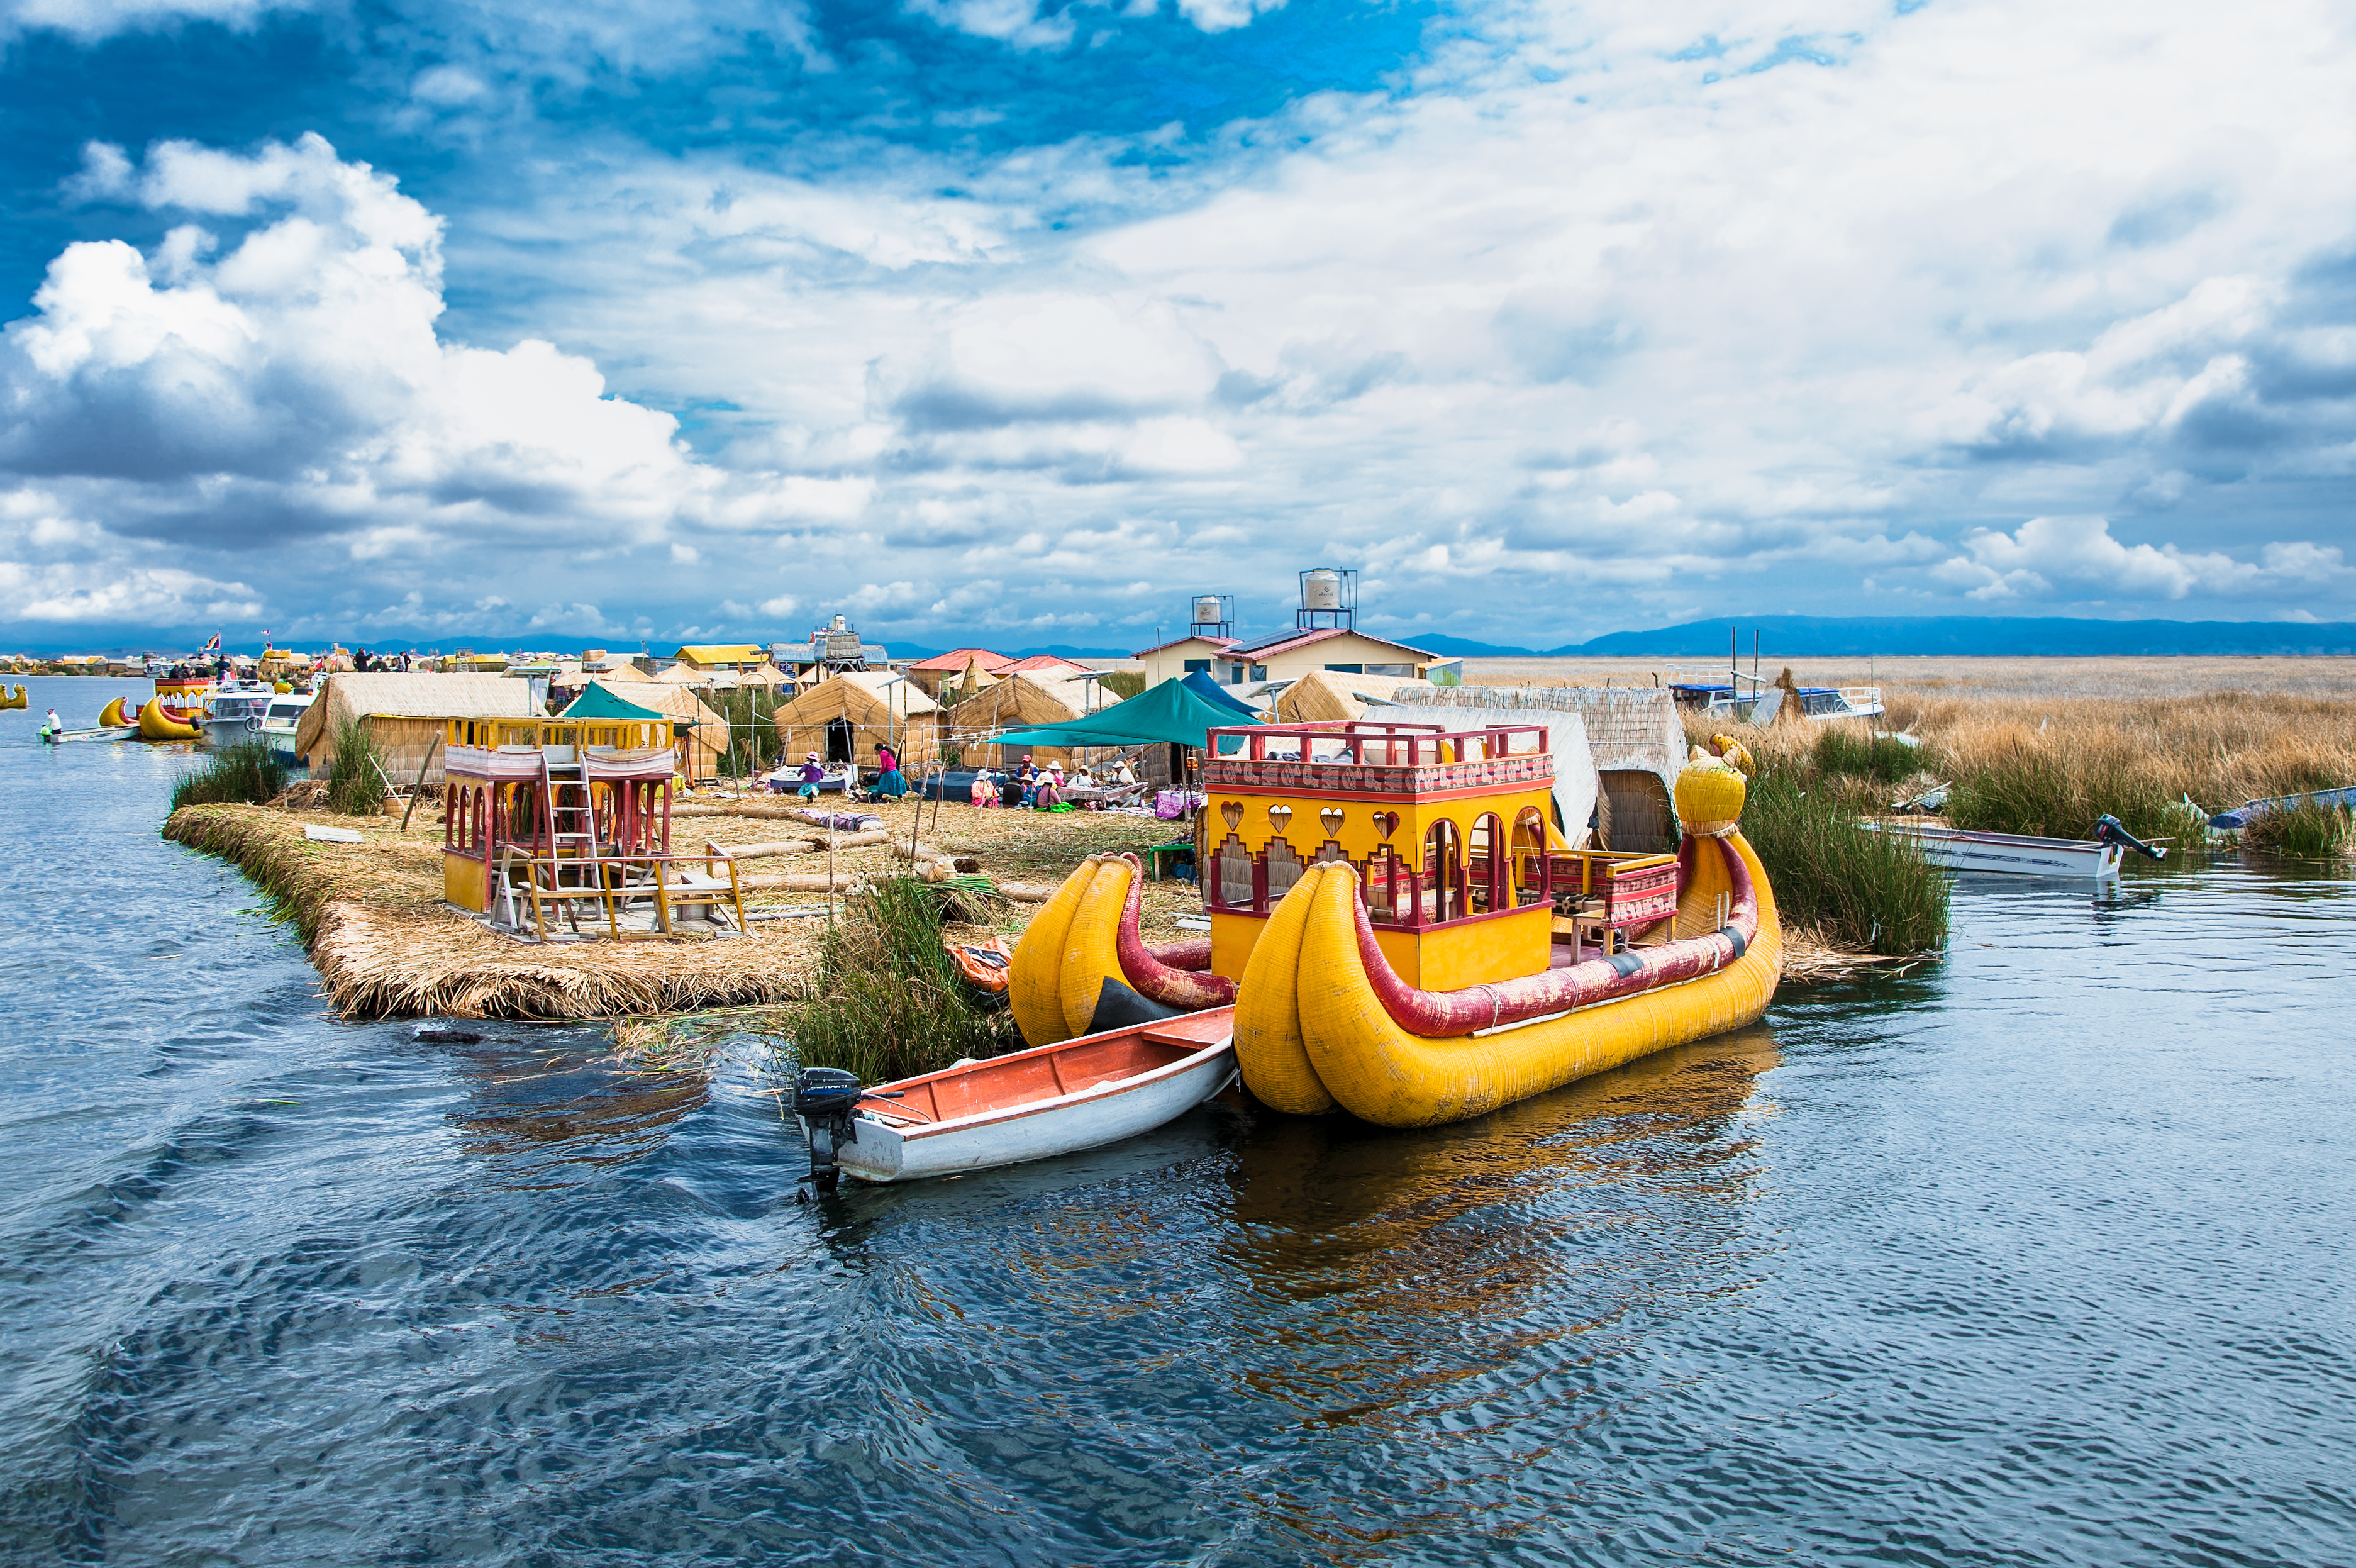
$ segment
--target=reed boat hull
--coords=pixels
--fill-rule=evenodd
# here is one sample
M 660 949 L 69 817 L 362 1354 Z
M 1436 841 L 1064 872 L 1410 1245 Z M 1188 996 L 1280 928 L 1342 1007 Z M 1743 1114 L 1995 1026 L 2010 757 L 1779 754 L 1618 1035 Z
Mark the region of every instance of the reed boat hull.
M 991 1169 L 1100 1147 L 1156 1129 L 1207 1101 L 1232 1080 L 1236 1070 L 1229 1009 L 1223 1006 L 1146 1026 L 1104 1031 L 883 1086 L 861 1101 L 852 1140 L 836 1147 L 840 1169 L 867 1183 L 892 1184 Z
M 1248 1089 L 1274 1108 L 1308 1112 L 1337 1106 L 1371 1123 L 1404 1127 L 1439 1124 L 1472 1117 L 1650 1054 L 1746 1026 L 1762 1015 L 1780 981 L 1783 945 L 1772 895 L 1754 852 L 1738 832 L 1717 841 L 1745 870 L 1757 913 L 1746 939 L 1730 941 L 1719 924 L 1720 899 L 1740 895 L 1740 885 L 1720 855 L 1700 854 L 1680 897 L 1677 929 L 1685 943 L 1720 943 L 1704 972 L 1558 1013 L 1447 1036 L 1418 1035 L 1398 1022 L 1385 995 L 1398 987 L 1370 973 L 1360 933 L 1362 908 L 1354 874 L 1344 865 L 1316 867 L 1290 894 L 1257 948 L 1237 1006 L 1237 1058 Z M 1422 994 L 1443 1007 L 1489 990 L 1476 986 L 1467 993 Z M 1281 918 L 1295 898 L 1303 899 L 1295 922 Z
M 202 732 L 195 725 L 167 710 L 159 698 L 152 698 L 140 710 L 137 716 L 137 733 L 142 738 L 155 741 L 199 739 Z
M 1237 999 L 1236 983 L 1208 970 L 1209 944 L 1196 940 L 1150 949 L 1138 934 L 1143 873 L 1137 854 L 1092 855 L 1066 879 L 1023 932 L 1009 967 L 1009 995 L 1012 1011 L 1026 1042 L 1034 1047 L 1090 1033 L 1106 981 L 1117 981 L 1155 1004 L 1183 1014 L 1227 1006 Z
M 1955 871 L 2102 880 L 2115 879 L 2118 876 L 2123 847 L 2118 843 L 1974 832 L 1921 824 L 1868 821 L 1859 824 L 1869 831 L 1892 832 L 1908 840 L 1933 864 Z
M 2215 814 L 2209 819 L 2211 827 L 2229 831 L 2240 831 L 2267 812 L 2308 807 L 2332 811 L 2356 811 L 2356 787 L 2315 791 L 2305 794 L 2253 800 L 2229 811 Z

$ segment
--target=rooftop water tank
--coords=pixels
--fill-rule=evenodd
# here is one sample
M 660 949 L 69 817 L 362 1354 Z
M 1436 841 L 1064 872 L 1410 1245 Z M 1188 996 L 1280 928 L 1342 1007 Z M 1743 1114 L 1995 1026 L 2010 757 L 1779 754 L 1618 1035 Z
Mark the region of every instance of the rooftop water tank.
M 1193 618 L 1195 625 L 1212 625 L 1219 623 L 1226 618 L 1222 611 L 1222 601 L 1217 596 L 1197 596 L 1193 602 Z
M 1308 571 L 1302 577 L 1302 608 L 1310 610 L 1341 610 L 1344 607 L 1341 572 L 1331 568 L 1320 568 Z

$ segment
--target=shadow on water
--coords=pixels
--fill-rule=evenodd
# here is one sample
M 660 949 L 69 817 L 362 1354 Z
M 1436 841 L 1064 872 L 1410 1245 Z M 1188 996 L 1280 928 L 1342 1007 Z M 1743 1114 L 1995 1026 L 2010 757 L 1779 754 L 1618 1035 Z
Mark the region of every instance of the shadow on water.
M 421 1047 L 444 1055 L 467 1100 L 448 1120 L 462 1133 L 462 1148 L 516 1186 L 564 1185 L 564 1167 L 612 1168 L 636 1161 L 660 1148 L 673 1124 L 706 1103 L 711 1083 L 703 1070 L 637 1071 L 616 1058 L 611 1030 L 579 1026 L 521 1029 L 514 1026 L 492 1026 L 484 1042 Z

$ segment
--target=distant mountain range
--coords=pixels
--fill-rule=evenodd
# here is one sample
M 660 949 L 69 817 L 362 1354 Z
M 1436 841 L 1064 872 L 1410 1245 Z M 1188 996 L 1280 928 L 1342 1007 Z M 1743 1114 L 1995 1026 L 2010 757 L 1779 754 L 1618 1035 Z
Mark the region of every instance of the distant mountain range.
M 2356 623 L 2130 620 L 1983 617 L 1862 618 L 1760 616 L 1695 621 L 1662 628 L 1609 633 L 1582 643 L 1537 648 L 1489 643 L 1444 634 L 1408 634 L 1404 641 L 1448 657 L 1504 658 L 1630 657 L 1714 660 L 1728 655 L 1730 628 L 1745 658 L 1757 633 L 1761 652 L 1768 658 L 2029 655 L 2037 656 L 2356 655 Z M 343 639 L 347 647 L 366 645 L 372 652 L 510 649 L 525 640 L 486 636 L 438 639 L 430 643 Z M 40 653 L 166 651 L 195 646 L 168 638 L 128 641 L 118 634 L 91 643 L 40 645 L 29 650 Z M 1131 649 L 1057 644 L 996 650 L 1013 657 L 1052 655 L 1073 659 L 1126 659 Z M 895 660 L 921 660 L 958 647 L 992 646 L 982 638 L 954 639 L 938 648 L 880 638 Z M 596 639 L 531 639 L 538 648 L 574 651 L 599 644 Z M 635 651 L 605 642 L 617 656 Z M 321 646 L 317 639 L 297 639 L 306 649 Z M 666 656 L 677 644 L 658 648 Z
M 2356 623 L 2110 620 L 2051 618 L 1833 618 L 1764 616 L 1691 622 L 1664 628 L 1612 633 L 1580 643 L 1543 650 L 1490 644 L 1443 635 L 1419 635 L 1408 639 L 1417 647 L 1452 657 L 1644 657 L 1675 659 L 1719 659 L 1729 652 L 1730 628 L 1742 655 L 1750 655 L 1753 632 L 1767 657 L 1969 656 L 2140 656 L 2356 654 Z

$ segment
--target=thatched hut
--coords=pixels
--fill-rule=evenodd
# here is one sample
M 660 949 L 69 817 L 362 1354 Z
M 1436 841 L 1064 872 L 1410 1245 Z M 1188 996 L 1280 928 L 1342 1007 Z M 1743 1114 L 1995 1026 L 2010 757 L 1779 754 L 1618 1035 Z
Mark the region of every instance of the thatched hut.
M 356 719 L 365 723 L 385 771 L 393 782 L 405 786 L 416 779 L 423 765 L 427 784 L 442 781 L 441 755 L 434 746 L 450 718 L 537 717 L 532 682 L 493 673 L 338 673 L 329 676 L 298 725 L 294 746 L 315 776 L 323 777 L 333 765 L 336 738 L 345 721 Z
M 1066 722 L 1108 703 L 1111 699 L 1094 693 L 1093 682 L 1024 672 L 1006 675 L 947 710 L 948 738 L 958 747 L 962 765 L 1002 768 L 1018 762 L 1026 753 L 1041 764 L 1071 762 L 1070 748 L 1038 746 L 1006 748 L 994 744 L 993 736 L 1012 727 Z
M 876 747 L 888 740 L 896 745 L 903 769 L 919 769 L 937 760 L 945 712 L 911 682 L 877 671 L 844 671 L 809 687 L 776 709 L 774 719 L 786 763 L 796 764 L 810 751 L 830 764 L 853 759 L 864 769 L 877 766 Z

